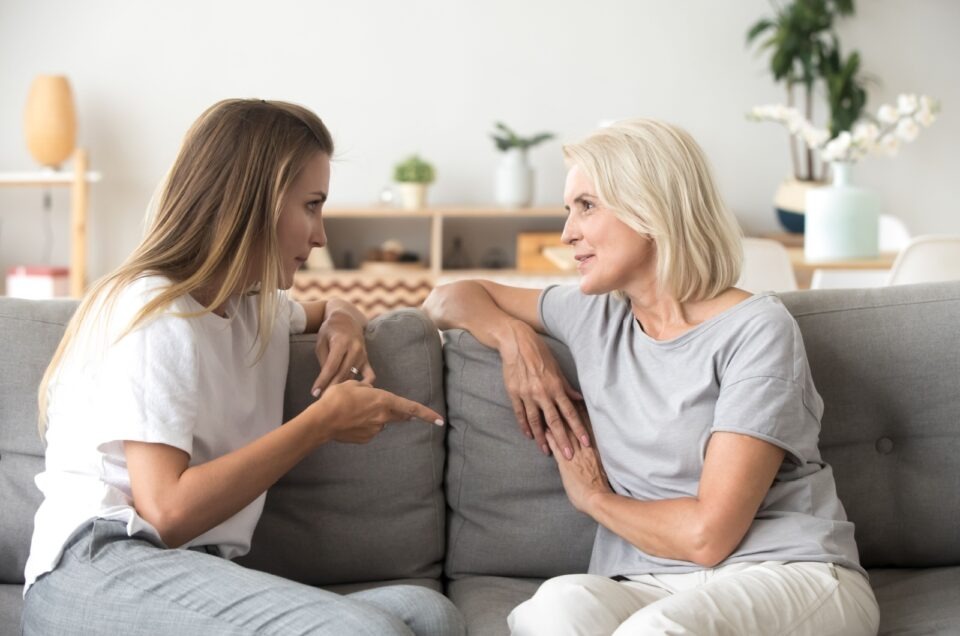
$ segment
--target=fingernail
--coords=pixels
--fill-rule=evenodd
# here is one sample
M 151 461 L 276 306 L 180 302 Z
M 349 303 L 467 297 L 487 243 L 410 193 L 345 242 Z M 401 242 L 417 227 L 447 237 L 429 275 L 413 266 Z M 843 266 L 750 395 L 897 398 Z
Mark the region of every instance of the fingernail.
M 586 435 L 582 435 L 580 439 L 582 443 L 585 447 L 589 447 L 590 445 L 589 437 Z
M 567 448 L 564 448 L 564 455 L 568 460 L 572 459 L 573 455 L 572 451 L 569 447 L 565 447 Z
M 548 445 L 545 444 L 541 446 L 541 448 L 542 452 L 546 455 L 549 455 L 549 449 Z
M 433 423 L 437 426 L 444 426 L 444 421 L 445 420 L 437 418 L 439 419 L 435 419 Z
M 534 437 L 531 432 L 527 431 L 524 432 L 524 433 L 527 438 L 530 439 L 534 439 Z
M 321 392 L 320 388 L 318 387 L 313 390 L 312 393 L 311 393 L 314 398 L 318 398 Z

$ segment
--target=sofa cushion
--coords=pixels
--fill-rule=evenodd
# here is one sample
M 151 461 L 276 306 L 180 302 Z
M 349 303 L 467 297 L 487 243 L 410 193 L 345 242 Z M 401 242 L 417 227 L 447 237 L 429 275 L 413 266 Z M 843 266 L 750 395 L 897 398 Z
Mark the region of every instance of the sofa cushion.
M 462 613 L 470 636 L 509 636 L 507 617 L 514 607 L 532 597 L 544 579 L 514 578 L 487 576 L 464 577 L 449 583 L 447 594 Z
M 43 470 L 43 447 L 37 431 L 37 390 L 43 374 L 77 305 L 76 301 L 52 301 L 41 303 L 19 299 L 0 297 L 0 387 L 0 500 L 3 510 L 0 520 L 0 583 L 23 584 L 23 571 L 28 554 L 33 527 L 33 517 L 41 501 L 41 494 L 34 482 L 34 477 Z
M 782 294 L 782 300 L 799 322 L 814 379 L 825 405 L 820 445 L 824 459 L 834 468 L 838 491 L 850 519 L 856 524 L 856 539 L 864 567 L 914 567 L 960 565 L 960 340 L 957 336 L 960 317 L 960 282 L 858 290 L 828 290 Z
M 444 462 L 444 429 L 418 420 L 391 424 L 368 445 L 329 443 L 304 460 L 269 490 L 263 514 L 256 528 L 250 553 L 237 562 L 311 585 L 323 585 L 407 578 L 439 578 L 445 542 L 445 508 L 442 486 Z M 444 412 L 440 339 L 435 326 L 419 311 L 408 309 L 385 314 L 371 322 L 367 334 L 368 352 L 380 387 Z M 313 400 L 309 390 L 319 371 L 312 335 L 292 338 L 285 401 L 285 420 L 295 416 Z
M 899 635 L 916 634 L 952 636 L 960 633 L 960 567 L 921 569 L 879 569 L 869 571 L 870 579 L 879 603 L 881 618 L 879 635 Z
M 448 548 L 445 571 L 450 579 L 470 575 L 487 575 L 543 578 L 586 569 L 597 524 L 574 509 L 565 495 L 553 458 L 543 455 L 533 441 L 521 435 L 503 384 L 499 354 L 460 329 L 445 332 L 444 350 L 449 431 L 447 436 L 448 458 L 446 490 L 450 514 L 448 528 Z M 546 338 L 569 380 L 577 387 L 574 366 L 568 350 L 556 340 Z

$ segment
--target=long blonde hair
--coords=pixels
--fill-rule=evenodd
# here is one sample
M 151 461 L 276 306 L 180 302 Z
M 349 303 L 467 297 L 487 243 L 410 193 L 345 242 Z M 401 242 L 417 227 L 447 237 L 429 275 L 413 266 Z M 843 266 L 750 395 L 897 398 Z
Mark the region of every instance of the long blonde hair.
M 218 102 L 206 110 L 187 132 L 177 157 L 161 188 L 154 215 L 142 242 L 120 267 L 94 284 L 70 321 L 38 388 L 40 438 L 46 434 L 48 394 L 52 378 L 81 327 L 91 318 L 91 310 L 101 298 L 108 311 L 122 290 L 137 279 L 158 274 L 172 281 L 140 310 L 120 338 L 161 313 L 178 297 L 220 284 L 201 312 L 180 315 L 190 317 L 212 312 L 245 285 L 249 267 L 258 267 L 256 278 L 259 290 L 258 339 L 261 356 L 269 341 L 278 301 L 277 291 L 282 277 L 276 227 L 286 191 L 305 165 L 318 151 L 333 156 L 333 140 L 323 122 L 310 110 L 294 104 L 277 101 L 231 99 Z
M 637 118 L 621 121 L 597 131 L 579 143 L 564 145 L 563 152 L 566 160 L 579 166 L 593 181 L 600 199 L 620 220 L 636 231 L 651 237 L 657 249 L 657 283 L 681 303 L 711 298 L 735 284 L 739 278 L 742 262 L 741 230 L 735 218 L 722 201 L 703 152 L 691 136 L 681 128 L 661 121 Z

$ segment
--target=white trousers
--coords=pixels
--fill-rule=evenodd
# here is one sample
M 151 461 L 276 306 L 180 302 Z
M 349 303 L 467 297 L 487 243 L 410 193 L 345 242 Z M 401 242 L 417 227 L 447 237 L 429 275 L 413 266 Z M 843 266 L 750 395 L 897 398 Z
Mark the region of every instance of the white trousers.
M 879 624 L 879 608 L 867 578 L 858 572 L 831 564 L 808 562 L 763 562 L 759 563 L 737 563 L 685 574 L 641 575 L 619 582 L 603 576 L 582 574 L 560 576 L 544 582 L 533 597 L 515 608 L 507 618 L 513 636 L 675 634 L 732 635 L 761 634 L 798 635 L 876 635 Z

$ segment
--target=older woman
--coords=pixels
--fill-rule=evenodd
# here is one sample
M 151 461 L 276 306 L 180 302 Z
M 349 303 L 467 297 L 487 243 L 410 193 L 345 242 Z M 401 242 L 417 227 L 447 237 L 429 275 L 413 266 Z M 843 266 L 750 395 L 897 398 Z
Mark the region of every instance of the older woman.
M 838 498 L 831 468 L 822 461 L 817 445 L 823 404 L 814 386 L 798 326 L 774 294 L 752 295 L 734 287 L 740 273 L 741 253 L 739 227 L 721 201 L 701 149 L 684 130 L 655 120 L 628 120 L 563 149 L 569 168 L 563 197 L 569 213 L 562 240 L 575 248 L 580 285 L 552 286 L 544 290 L 516 289 L 479 280 L 438 287 L 424 306 L 441 328 L 462 327 L 502 354 L 505 381 L 522 431 L 555 457 L 566 492 L 574 506 L 599 522 L 588 573 L 552 578 L 508 617 L 513 634 L 712 633 L 869 634 L 878 630 L 878 607 L 857 554 L 853 528 Z M 586 407 L 584 411 L 536 331 L 564 341 L 574 356 Z

